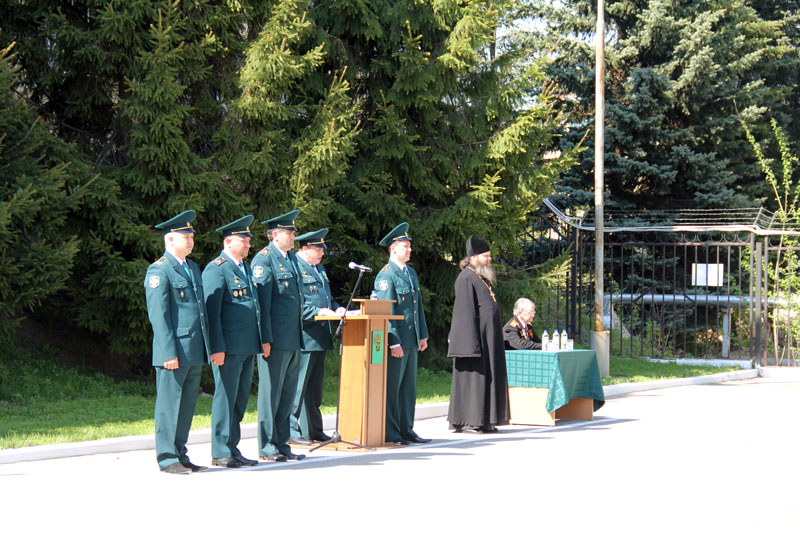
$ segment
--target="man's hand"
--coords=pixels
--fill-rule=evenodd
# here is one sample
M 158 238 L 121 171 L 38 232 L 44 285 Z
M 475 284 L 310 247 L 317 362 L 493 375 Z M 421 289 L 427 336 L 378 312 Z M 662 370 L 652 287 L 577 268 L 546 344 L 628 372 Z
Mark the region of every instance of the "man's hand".
M 428 346 L 427 338 L 424 338 L 420 340 L 419 351 L 421 352 L 425 350 Z
M 210 358 L 211 362 L 213 365 L 220 366 L 224 364 L 225 360 L 225 352 L 217 352 L 212 354 L 211 354 Z
M 264 343 L 262 346 L 263 353 L 263 357 L 269 357 L 271 353 L 271 344 L 269 343 Z
M 175 370 L 179 368 L 179 361 L 178 357 L 174 357 L 174 358 L 164 361 L 164 368 L 168 370 Z
M 400 358 L 404 356 L 402 348 L 399 344 L 398 346 L 392 347 L 390 348 L 392 357 Z

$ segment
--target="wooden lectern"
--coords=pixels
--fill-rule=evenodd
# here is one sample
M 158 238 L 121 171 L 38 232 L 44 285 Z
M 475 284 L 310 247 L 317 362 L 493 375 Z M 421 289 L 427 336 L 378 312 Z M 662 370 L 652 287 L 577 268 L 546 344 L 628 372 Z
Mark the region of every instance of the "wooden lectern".
M 387 344 L 388 319 L 403 319 L 402 315 L 391 315 L 393 300 L 377 300 L 353 299 L 360 304 L 360 315 L 347 316 L 342 335 L 342 354 L 339 399 L 339 432 L 342 440 L 373 447 L 385 446 L 386 403 Z M 316 320 L 334 320 L 338 322 L 340 317 L 315 316 Z M 336 449 L 364 450 L 341 443 Z

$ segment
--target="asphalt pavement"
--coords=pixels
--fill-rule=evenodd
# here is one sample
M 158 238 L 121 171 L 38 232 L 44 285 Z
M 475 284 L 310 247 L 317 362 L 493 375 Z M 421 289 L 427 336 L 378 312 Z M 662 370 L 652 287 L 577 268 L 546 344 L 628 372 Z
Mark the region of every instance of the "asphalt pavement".
M 197 530 L 228 529 L 371 531 L 483 531 L 557 528 L 561 531 L 735 531 L 800 532 L 800 504 L 797 499 L 800 389 L 800 369 L 778 369 L 761 377 L 712 382 L 683 381 L 669 388 L 606 389 L 607 402 L 592 421 L 559 420 L 555 427 L 505 426 L 495 435 L 452 434 L 442 415 L 416 421 L 416 432 L 433 439 L 432 443 L 372 452 L 336 452 L 324 447 L 300 461 L 238 469 L 212 468 L 205 472 L 180 476 L 164 474 L 158 471 L 153 450 L 116 451 L 43 460 L 20 460 L 0 465 L 0 501 L 4 531 L 42 531 L 60 529 L 87 531 Z M 210 465 L 210 446 L 206 441 L 189 445 L 192 462 Z M 256 439 L 247 438 L 240 447 L 246 456 L 255 457 Z

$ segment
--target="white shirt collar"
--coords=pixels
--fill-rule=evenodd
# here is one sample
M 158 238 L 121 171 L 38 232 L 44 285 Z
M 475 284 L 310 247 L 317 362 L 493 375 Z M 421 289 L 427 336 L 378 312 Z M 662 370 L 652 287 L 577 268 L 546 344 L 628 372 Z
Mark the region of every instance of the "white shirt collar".
M 395 258 L 390 257 L 390 261 L 400 268 L 401 270 L 405 270 L 406 269 L 406 265 L 401 263 L 394 259 Z
M 242 265 L 242 262 L 238 262 L 229 254 L 228 254 L 224 249 L 222 253 L 232 261 L 233 261 L 234 264 L 241 269 Z

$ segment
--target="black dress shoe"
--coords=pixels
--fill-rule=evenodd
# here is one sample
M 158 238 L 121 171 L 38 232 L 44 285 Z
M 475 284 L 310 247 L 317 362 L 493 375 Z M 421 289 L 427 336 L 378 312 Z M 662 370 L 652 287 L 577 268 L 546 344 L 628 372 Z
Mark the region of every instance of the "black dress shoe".
M 285 460 L 301 460 L 305 458 L 305 454 L 295 454 L 291 452 L 281 454 L 287 459 Z
M 297 437 L 289 440 L 288 442 L 291 444 L 299 445 L 304 446 L 310 446 L 313 444 L 312 440 L 305 437 Z
M 274 453 L 276 454 L 272 454 L 259 456 L 259 460 L 270 462 L 284 462 L 288 459 L 285 456 L 279 453 Z
M 392 441 L 390 442 L 396 445 L 399 445 L 404 446 L 409 444 L 410 443 L 406 440 L 401 438 Z
M 316 442 L 327 442 L 331 440 L 331 437 L 323 433 L 318 434 L 313 440 Z
M 408 437 L 408 442 L 422 444 L 431 442 L 432 439 L 430 439 L 422 438 L 418 436 L 414 436 L 409 438 Z
M 208 470 L 208 467 L 204 466 L 199 466 L 194 464 L 189 461 L 184 461 L 186 462 L 180 463 L 184 466 L 190 468 L 192 472 L 197 472 L 204 471 Z
M 235 458 L 231 457 L 226 457 L 224 458 L 212 458 L 212 465 L 227 468 L 238 468 L 242 466 L 241 462 Z
M 246 467 L 258 465 L 258 461 L 249 459 L 244 457 L 245 456 L 238 455 L 240 456 L 236 456 L 236 460 L 238 460 L 242 465 L 242 466 Z
M 169 465 L 162 470 L 162 472 L 172 474 L 188 474 L 192 472 L 192 469 L 178 462 Z

